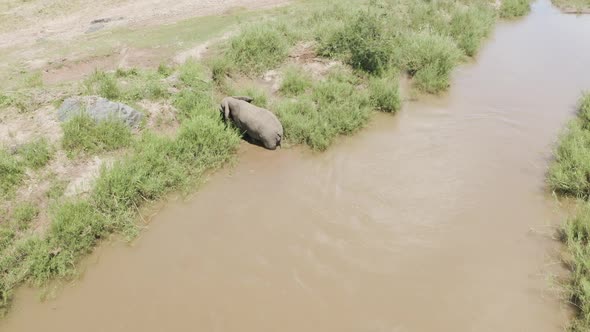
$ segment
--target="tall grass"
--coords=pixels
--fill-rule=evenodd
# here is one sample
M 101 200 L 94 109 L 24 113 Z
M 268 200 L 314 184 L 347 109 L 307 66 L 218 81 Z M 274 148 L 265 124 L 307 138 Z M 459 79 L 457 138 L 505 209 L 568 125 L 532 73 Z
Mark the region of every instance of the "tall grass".
M 290 42 L 290 38 L 284 27 L 276 24 L 265 23 L 252 25 L 243 29 L 241 33 L 230 40 L 229 47 L 227 51 L 227 57 L 235 67 L 239 71 L 246 74 L 258 74 L 266 70 L 277 66 L 285 59 L 288 53 Z
M 573 332 L 583 332 L 590 330 L 590 288 L 589 290 L 590 279 L 590 203 L 583 202 L 575 215 L 570 218 L 563 227 L 561 231 L 561 237 L 566 246 L 567 255 L 564 255 L 565 261 L 571 272 L 569 282 L 566 286 L 566 292 L 569 299 L 576 307 L 578 310 L 576 317 L 568 329 Z
M 555 154 L 555 159 L 550 167 L 548 174 L 548 184 L 557 194 L 574 196 L 583 199 L 576 214 L 567 221 L 561 231 L 562 239 L 566 245 L 567 255 L 565 261 L 572 273 L 566 289 L 571 302 L 579 309 L 577 316 L 570 327 L 571 331 L 580 332 L 590 330 L 590 205 L 589 201 L 590 197 L 590 94 L 586 94 L 580 99 L 578 116 L 570 122 L 566 131 L 560 137 Z
M 500 17 L 509 19 L 523 16 L 529 13 L 531 9 L 530 0 L 503 0 L 500 9 L 500 14 L 499 12 Z
M 410 75 L 414 77 L 414 83 L 418 89 L 431 93 L 437 93 L 446 90 L 450 85 L 450 74 L 462 58 L 462 53 L 453 40 L 449 37 L 444 36 L 424 31 L 419 32 L 413 32 L 402 35 L 397 41 L 398 47 L 396 54 L 396 60 L 399 67 L 405 69 Z
M 123 121 L 114 118 L 98 122 L 98 123 L 87 115 L 83 114 L 74 117 L 62 124 L 63 133 L 62 146 L 71 157 L 83 153 L 97 153 L 106 151 L 110 151 L 129 146 L 132 139 L 132 135 L 130 130 Z
M 369 89 L 371 105 L 377 110 L 385 112 L 394 113 L 398 111 L 401 107 L 401 98 L 399 90 L 399 81 L 397 76 L 393 74 L 393 76 L 377 77 L 371 79 L 369 83 Z
M 326 80 L 315 85 L 310 93 L 304 95 L 293 101 L 289 100 L 283 101 L 276 106 L 277 113 L 284 126 L 285 137 L 288 142 L 296 144 L 305 143 L 313 149 L 321 151 L 327 149 L 337 136 L 354 133 L 368 122 L 371 110 L 368 91 L 358 88 L 358 79 L 353 75 L 342 70 L 338 70 L 330 74 Z
M 558 193 L 584 198 L 590 197 L 590 94 L 586 94 L 580 101 L 579 108 L 578 117 L 570 122 L 566 131 L 560 138 L 555 153 L 555 160 L 550 167 L 548 174 L 548 182 L 551 188 Z

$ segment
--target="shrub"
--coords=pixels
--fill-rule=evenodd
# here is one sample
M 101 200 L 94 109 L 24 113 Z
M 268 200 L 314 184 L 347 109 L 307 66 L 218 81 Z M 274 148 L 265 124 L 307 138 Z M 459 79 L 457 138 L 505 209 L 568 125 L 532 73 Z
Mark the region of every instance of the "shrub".
M 288 53 L 289 44 L 287 36 L 274 26 L 269 23 L 252 25 L 244 28 L 240 34 L 230 40 L 230 45 L 226 55 L 231 62 L 235 65 L 236 69 L 246 74 L 258 74 L 266 70 L 277 66 L 287 57 Z
M 19 185 L 22 181 L 24 176 L 24 169 L 20 162 L 12 155 L 11 155 L 3 149 L 0 148 L 0 197 L 4 197 L 11 196 L 14 192 L 15 187 Z
M 530 7 L 530 0 L 503 0 L 500 9 L 499 13 L 500 17 L 509 19 L 523 16 L 529 13 L 531 8 Z
M 414 76 L 414 82 L 419 90 L 430 93 L 437 93 L 444 90 L 449 86 L 450 76 L 451 72 L 461 59 L 462 53 L 457 47 L 452 39 L 424 31 L 408 33 L 398 39 L 397 43 L 398 45 L 397 58 L 398 66 L 407 70 L 410 75 Z
M 388 77 L 380 78 L 372 78 L 369 83 L 369 88 L 371 104 L 375 109 L 385 112 L 389 112 L 393 113 L 398 111 L 401 107 L 401 99 L 399 89 L 399 83 L 397 77 L 392 78 Z
M 288 67 L 284 73 L 283 80 L 279 91 L 284 95 L 289 96 L 296 96 L 301 94 L 305 92 L 305 91 L 312 86 L 311 79 L 308 74 L 304 72 L 300 69 L 295 67 Z
M 17 205 L 14 210 L 12 215 L 12 219 L 17 229 L 22 231 L 28 228 L 32 220 L 39 214 L 39 210 L 37 206 L 29 202 L 25 202 Z
M 130 129 L 120 119 L 108 119 L 97 123 L 87 115 L 83 114 L 75 117 L 62 124 L 63 133 L 62 146 L 72 156 L 79 153 L 94 153 L 114 150 L 128 146 L 131 142 L 132 136 Z
M 316 150 L 326 150 L 337 135 L 350 134 L 363 127 L 368 121 L 371 110 L 367 91 L 360 89 L 357 85 L 359 79 L 344 71 L 337 71 L 330 74 L 326 81 L 319 83 L 310 96 L 304 96 L 295 101 L 284 101 L 276 106 L 277 114 L 283 123 L 285 139 L 293 143 L 304 143 Z
M 49 162 L 53 156 L 54 151 L 45 138 L 41 138 L 24 145 L 19 149 L 19 153 L 22 157 L 25 165 L 34 169 L 38 169 L 45 166 Z
M 474 56 L 480 47 L 482 40 L 488 36 L 492 29 L 495 19 L 495 13 L 493 9 L 486 5 L 475 5 L 466 9 L 457 11 L 450 21 L 450 35 L 456 40 L 458 47 L 462 49 L 467 56 Z
M 388 67 L 391 50 L 391 44 L 385 33 L 383 22 L 377 15 L 369 13 L 365 11 L 360 11 L 352 18 L 352 22 L 347 24 L 341 23 L 335 23 L 331 28 L 330 34 L 326 36 L 326 32 L 320 32 L 316 38 L 319 44 L 319 54 L 332 57 L 337 56 L 343 56 L 345 59 L 353 68 L 362 70 L 369 73 L 378 74 Z

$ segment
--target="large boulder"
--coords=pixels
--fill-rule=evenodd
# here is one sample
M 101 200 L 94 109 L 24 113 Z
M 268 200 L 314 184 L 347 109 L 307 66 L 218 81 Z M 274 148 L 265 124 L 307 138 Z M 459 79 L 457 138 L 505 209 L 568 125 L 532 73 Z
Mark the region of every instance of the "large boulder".
M 111 101 L 102 97 L 90 96 L 85 96 L 83 97 L 73 97 L 65 99 L 58 111 L 58 119 L 62 122 L 66 121 L 75 116 L 85 113 L 96 121 L 100 121 L 114 118 L 119 119 L 132 128 L 138 128 L 144 115 L 126 104 Z

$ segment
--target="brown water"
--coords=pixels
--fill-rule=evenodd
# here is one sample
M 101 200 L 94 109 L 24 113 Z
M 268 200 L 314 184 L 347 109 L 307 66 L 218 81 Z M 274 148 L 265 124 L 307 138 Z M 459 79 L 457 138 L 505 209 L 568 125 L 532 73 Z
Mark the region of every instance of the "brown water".
M 21 290 L 11 314 L 0 325 L 1 332 L 32 331 L 339 331 L 562 331 L 569 312 L 551 289 L 550 274 L 556 271 L 558 244 L 550 239 L 551 227 L 562 220 L 556 203 L 545 190 L 544 178 L 552 143 L 568 118 L 582 89 L 590 87 L 590 17 L 562 16 L 545 1 L 536 2 L 532 14 L 522 21 L 500 24 L 474 64 L 464 66 L 456 72 L 449 95 L 410 103 L 395 117 L 379 115 L 371 127 L 353 138 L 346 138 L 325 154 L 313 154 L 296 149 L 271 152 L 247 146 L 236 169 L 219 172 L 190 202 L 173 204 L 161 212 L 132 248 L 118 244 L 102 247 L 92 259 L 83 279 L 59 292 L 56 299 L 40 304 L 36 291 Z

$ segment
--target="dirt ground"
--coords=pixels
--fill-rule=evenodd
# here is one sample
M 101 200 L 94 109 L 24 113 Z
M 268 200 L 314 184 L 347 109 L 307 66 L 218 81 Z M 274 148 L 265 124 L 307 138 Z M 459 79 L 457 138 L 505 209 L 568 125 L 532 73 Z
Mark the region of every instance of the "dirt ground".
M 33 43 L 37 41 L 48 39 L 53 40 L 68 40 L 97 29 L 106 29 L 123 26 L 151 26 L 167 24 L 192 17 L 221 14 L 232 10 L 247 9 L 261 9 L 276 6 L 288 2 L 288 0 L 100 0 L 91 2 L 79 0 L 3 0 L 0 4 L 0 49 L 6 47 Z

